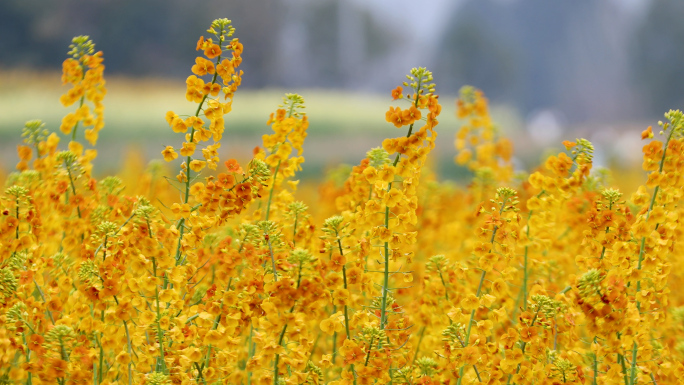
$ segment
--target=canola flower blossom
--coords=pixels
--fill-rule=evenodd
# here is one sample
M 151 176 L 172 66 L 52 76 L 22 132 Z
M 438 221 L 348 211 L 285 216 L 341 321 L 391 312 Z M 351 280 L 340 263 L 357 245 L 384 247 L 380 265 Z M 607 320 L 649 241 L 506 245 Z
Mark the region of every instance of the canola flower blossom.
M 72 86 L 60 100 L 67 107 L 78 103 L 77 111 L 67 113 L 59 129 L 70 141 L 64 149 L 59 135 L 36 119 L 25 124 L 16 173 L 9 175 L 0 197 L 0 384 L 263 384 L 396 385 L 457 384 L 684 384 L 684 298 L 677 289 L 682 269 L 679 222 L 684 148 L 684 114 L 679 110 L 666 113 L 657 135 L 650 126 L 642 133 L 644 182 L 633 192 L 620 192 L 592 173 L 594 147 L 585 138 L 562 142 L 566 150 L 548 158 L 524 178 L 513 177 L 511 141 L 501 135 L 490 118 L 486 96 L 474 87 L 464 86 L 456 103 L 462 125 L 455 136 L 455 162 L 473 171 L 472 184 L 460 187 L 436 180 L 427 163 L 439 132 L 440 101 L 431 71 L 414 67 L 403 82 L 388 94 L 393 104 L 384 115 L 389 128 L 400 133 L 381 142 L 353 167 L 339 169 L 311 195 L 297 191 L 309 123 L 303 96 L 289 93 L 266 121 L 270 129 L 248 162 L 219 158 L 225 123 L 241 83 L 242 46 L 229 19 L 217 19 L 195 45 L 198 54 L 186 80 L 185 100 L 197 104 L 191 111 L 169 111 L 165 117 L 171 131 L 183 135 L 177 143 L 166 144 L 160 155 L 169 166 L 157 163 L 98 180 L 92 176 L 92 161 L 98 153 L 79 142 L 80 132 L 92 147 L 104 125 L 104 59 L 87 37 L 76 37 L 63 67 L 63 82 Z

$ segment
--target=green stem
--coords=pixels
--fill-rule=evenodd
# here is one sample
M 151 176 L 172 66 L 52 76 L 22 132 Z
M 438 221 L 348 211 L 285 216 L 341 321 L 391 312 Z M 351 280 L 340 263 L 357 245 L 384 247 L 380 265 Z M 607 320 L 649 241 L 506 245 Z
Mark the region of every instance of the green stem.
M 273 273 L 274 277 L 274 281 L 276 282 L 278 281 L 278 277 L 277 273 L 276 264 L 274 257 L 274 255 L 272 245 L 269 237 L 267 240 L 267 241 L 269 249 L 270 257 L 272 264 Z
M 166 371 L 165 363 L 164 359 L 165 355 L 164 351 L 163 334 L 160 323 L 161 316 L 159 296 L 159 290 L 158 285 L 155 284 L 155 294 L 156 308 L 157 318 L 156 323 L 160 349 L 160 358 L 162 369 L 165 373 Z M 153 276 L 156 277 L 156 260 L 153 256 L 152 260 L 153 264 Z
M 208 346 L 207 353 L 205 357 L 205 361 L 202 365 L 198 367 L 199 372 L 198 377 L 198 381 L 201 373 L 204 368 L 208 368 L 210 363 L 212 347 L 211 343 Z M 220 313 L 215 318 L 211 330 L 216 330 L 220 322 L 222 313 Z M 226 292 L 230 290 L 232 282 L 232 278 L 230 278 L 226 288 L 224 291 Z M 222 312 L 224 304 L 222 298 L 220 305 L 220 311 Z M 206 383 L 206 380 L 203 381 Z
M 127 345 L 129 357 L 128 370 L 128 385 L 132 385 L 132 349 L 130 336 L 127 324 L 128 323 L 124 320 L 123 322 L 127 339 Z
M 278 163 L 275 169 L 273 178 L 273 182 L 270 189 L 265 218 L 265 220 L 269 220 L 270 211 L 272 200 L 273 195 L 275 187 L 276 180 L 279 170 L 282 161 L 278 161 Z
M 283 160 L 279 160 L 274 172 L 273 181 L 269 194 L 266 211 L 265 220 L 269 219 L 271 204 L 274 191 L 275 187 L 276 180 L 282 161 Z M 287 117 L 291 117 L 294 111 L 294 105 L 296 104 L 292 103 L 288 112 Z M 286 136 L 284 141 L 288 140 L 287 139 L 289 132 Z
M 344 304 L 344 311 L 345 325 L 346 335 L 347 339 L 351 339 L 350 334 L 348 314 L 348 306 Z M 346 266 L 346 264 L 342 266 L 343 278 L 343 286 L 345 290 L 347 289 Z M 341 241 L 339 238 L 339 234 L 335 234 L 338 236 L 337 241 L 340 253 L 344 258 L 344 255 L 342 246 Z
M 637 374 L 636 370 L 637 356 L 637 344 L 635 341 L 633 344 L 632 356 L 631 377 L 630 382 L 632 385 L 636 384 L 636 378 Z
M 99 356 L 98 375 L 98 384 L 101 384 L 103 380 L 103 376 L 104 356 L 104 351 L 102 343 L 102 337 L 104 336 L 104 332 L 101 332 L 100 335 L 99 342 L 100 352 Z M 104 311 L 102 311 L 101 314 L 101 321 L 104 321 Z
M 369 341 L 369 346 L 368 350 L 367 355 L 364 366 L 368 366 L 369 360 L 371 353 L 373 345 L 373 341 L 374 337 L 372 335 L 370 342 Z
M 386 317 L 387 296 L 389 285 L 389 242 L 384 242 L 384 269 L 383 276 L 382 297 L 381 308 L 380 329 L 384 330 L 387 322 Z M 385 206 L 385 211 L 384 224 L 385 228 L 389 229 L 389 207 Z M 398 153 L 393 163 L 393 167 L 397 165 L 401 155 L 402 154 Z M 414 124 L 412 123 L 409 127 L 407 137 L 411 136 Z M 387 191 L 390 191 L 392 186 L 392 182 L 388 183 Z M 415 105 L 417 106 L 418 100 L 418 92 L 416 95 Z M 420 89 L 420 83 L 418 89 Z
M 202 369 L 196 361 L 194 364 L 198 372 L 198 383 L 200 379 L 203 383 L 206 383 L 202 374 Z
M 19 239 L 19 228 L 20 224 L 19 199 L 17 195 L 16 202 L 16 208 L 15 213 L 17 221 L 17 225 L 15 231 L 15 239 Z
M 471 311 L 471 314 L 467 329 L 465 338 L 464 342 L 467 347 L 469 343 L 469 339 L 471 331 L 472 323 L 473 323 L 476 310 L 475 309 Z M 485 279 L 486 273 L 486 271 L 483 271 L 481 275 L 481 276 L 478 287 L 476 297 L 480 298 L 482 286 Z
M 104 262 L 106 258 L 106 254 L 107 246 L 108 237 L 106 234 L 104 239 L 103 254 L 103 258 L 102 256 L 103 262 Z
M 425 329 L 426 331 L 426 326 L 422 326 L 419 334 L 419 338 L 414 355 L 412 362 L 412 365 L 416 363 L 415 362 L 418 356 L 419 350 L 420 352 L 420 346 L 424 335 Z
M 383 280 L 382 293 L 381 308 L 380 327 L 381 331 L 385 329 L 387 314 L 386 316 L 387 297 L 389 285 L 389 243 L 384 241 L 384 265 Z M 384 226 L 389 229 L 389 207 L 386 207 L 385 212 L 385 217 Z M 391 183 L 389 185 L 391 188 Z
M 528 292 L 527 294 L 528 280 L 528 251 L 529 247 L 527 244 L 524 249 L 524 266 L 523 286 L 522 290 L 523 294 L 523 299 L 522 297 L 524 311 L 528 310 L 527 309 L 527 298 Z M 531 210 L 528 215 L 527 226 L 526 233 L 527 239 L 529 242 L 530 228 L 530 224 L 529 222 L 533 211 Z
M 76 191 L 75 186 L 72 175 L 70 167 L 65 160 L 65 166 L 69 177 L 70 183 L 74 196 L 76 195 Z M 77 209 L 78 217 L 81 218 L 82 218 L 80 208 L 77 204 Z
M 604 245 L 602 248 L 601 254 L 599 259 L 600 261 L 604 258 L 605 254 L 606 248 Z M 608 226 L 606 226 L 605 232 L 606 236 L 609 232 L 610 227 Z M 609 206 L 609 210 L 612 210 L 612 206 L 613 202 L 611 201 L 610 200 Z
M 274 385 L 278 385 L 278 379 L 279 375 L 278 368 L 280 354 L 276 354 L 274 366 Z M 282 343 L 284 339 L 285 333 L 287 329 L 288 324 L 286 323 L 283 328 L 280 335 L 278 343 L 279 346 L 282 346 Z
M 22 336 L 23 342 L 26 347 L 26 363 L 28 364 L 30 361 L 30 352 L 31 352 L 28 348 L 28 346 L 25 333 L 22 333 Z M 32 373 L 30 372 L 29 371 L 26 384 L 29 385 L 33 384 L 32 383 Z
M 249 334 L 247 344 L 248 342 L 248 357 L 247 364 L 251 360 L 254 355 L 253 345 L 252 341 L 254 329 L 253 330 L 253 325 L 250 321 L 250 332 Z M 247 385 L 251 385 L 251 380 L 252 372 L 248 370 L 247 377 Z
M 276 354 L 274 366 L 274 385 L 278 385 L 278 376 L 279 378 L 278 367 L 280 354 Z M 285 323 L 280 335 L 278 343 L 279 346 L 283 346 L 282 345 L 284 338 L 288 325 L 289 324 Z M 296 289 L 298 289 L 300 285 L 301 279 L 301 264 L 300 267 L 297 282 Z M 288 313 L 293 313 L 295 308 L 295 304 L 293 304 Z
M 447 286 L 443 277 L 443 275 L 440 268 L 439 270 L 438 268 L 439 275 L 442 283 L 445 289 L 445 298 L 448 302 L 449 301 L 448 290 L 447 291 Z
M 623 376 L 624 381 L 625 385 L 629 385 L 629 382 L 627 374 L 627 370 L 624 357 L 622 354 L 618 353 L 618 360 L 620 363 L 622 368 Z
M 33 281 L 37 289 L 40 296 L 44 303 L 46 303 L 46 299 L 43 292 L 38 284 L 34 277 Z M 55 323 L 54 319 L 50 310 L 46 309 L 46 311 L 50 320 L 53 325 L 55 325 Z
M 334 332 L 332 338 L 332 355 L 331 362 L 334 366 L 336 360 L 337 352 L 337 332 Z M 332 315 L 333 314 L 335 314 L 337 309 L 335 305 L 333 305 Z
M 321 332 L 319 331 L 315 340 L 312 347 L 312 350 L 309 356 L 309 361 L 313 360 L 313 357 L 317 347 L 317 345 L 321 336 Z
M 345 303 L 344 308 L 344 316 L 346 335 L 346 339 L 351 339 L 350 333 L 348 311 L 348 307 Z M 344 289 L 347 290 L 346 266 L 346 262 L 342 267 L 343 277 L 343 281 Z M 344 254 L 340 238 L 339 239 L 339 234 L 336 229 L 337 242 L 340 254 L 344 257 Z M 357 383 L 357 378 L 356 373 L 354 369 L 354 364 L 350 364 L 350 369 L 353 374 L 354 378 L 354 385 L 358 384 Z
M 594 354 L 593 369 L 594 369 L 593 380 L 593 385 L 598 385 L 597 379 L 598 375 L 598 358 L 596 354 Z M 594 343 L 598 342 L 597 341 L 597 339 L 595 336 L 594 338 Z
M 76 141 L 76 134 L 78 126 L 80 122 L 81 121 L 77 121 L 72 131 L 72 141 Z M 80 99 L 79 105 L 79 109 L 83 106 L 85 99 L 85 93 Z M 85 79 L 85 76 L 87 71 L 82 71 L 82 78 L 81 80 Z M 84 67 L 81 63 L 82 69 L 85 69 L 85 65 Z M 81 59 L 82 61 L 82 56 Z
M 295 241 L 296 235 L 298 222 L 298 218 L 299 214 L 297 213 L 295 216 L 293 232 L 293 236 L 292 243 L 293 241 L 293 246 L 296 246 L 296 239 Z

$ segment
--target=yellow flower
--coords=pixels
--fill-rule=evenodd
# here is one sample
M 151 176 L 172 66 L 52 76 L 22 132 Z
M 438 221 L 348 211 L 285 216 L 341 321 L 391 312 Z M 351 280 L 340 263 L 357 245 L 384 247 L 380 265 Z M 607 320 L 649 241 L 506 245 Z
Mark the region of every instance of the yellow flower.
M 377 170 L 372 166 L 368 166 L 363 170 L 363 174 L 367 181 L 372 184 L 375 183 L 377 176 Z
M 215 71 L 214 64 L 210 61 L 201 57 L 195 57 L 195 65 L 192 66 L 191 71 L 195 74 L 199 76 L 210 74 L 214 74 Z
M 221 55 L 222 51 L 219 45 L 215 44 L 207 44 L 205 50 L 204 48 L 204 53 L 208 58 L 212 59 L 220 55 Z
M 163 156 L 165 161 L 169 162 L 175 160 L 178 156 L 178 155 L 172 146 L 167 146 L 161 153 Z
M 480 299 L 480 304 L 485 307 L 491 307 L 494 302 L 496 301 L 496 297 L 490 294 L 483 294 Z
M 162 290 L 160 291 L 159 292 L 159 300 L 163 302 L 171 302 L 176 296 L 175 297 L 175 292 L 172 290 Z
M 195 159 L 190 162 L 190 169 L 191 169 L 196 172 L 198 172 L 202 170 L 206 165 L 206 161 L 203 161 Z
M 383 226 L 377 226 L 373 229 L 372 233 L 373 237 L 377 237 L 379 238 L 381 242 L 388 242 L 391 240 L 392 236 L 392 231 L 389 229 Z
M 124 351 L 122 351 L 117 355 L 115 359 L 118 364 L 121 365 L 127 365 L 131 360 L 130 354 Z
M 203 90 L 205 83 L 202 79 L 198 78 L 194 75 L 192 75 L 187 78 L 186 83 L 187 87 L 186 92 L 186 99 L 191 102 L 200 103 L 204 97 Z
M 60 131 L 66 135 L 69 135 L 74 127 L 78 121 L 78 119 L 76 115 L 72 113 L 70 113 L 63 117 L 63 118 L 61 122 L 60 129 Z
M 335 323 L 328 318 L 321 321 L 320 326 L 321 330 L 327 334 L 332 335 L 334 334 L 335 330 Z
M 500 298 L 505 298 L 505 297 L 508 293 L 508 287 L 505 281 L 501 279 L 496 279 L 496 280 L 492 282 L 491 288 L 494 295 Z
M 272 315 L 277 315 L 278 311 L 275 305 L 271 302 L 264 302 L 261 304 L 261 308 L 263 309 L 267 316 Z
M 386 183 L 392 182 L 396 171 L 394 167 L 392 166 L 384 166 L 378 173 L 378 178 L 382 181 Z
M 216 344 L 221 340 L 223 336 L 219 331 L 215 330 L 211 330 L 206 333 L 206 334 L 203 340 L 203 344 L 205 345 Z
M 184 142 L 180 151 L 181 155 L 184 156 L 191 156 L 195 153 L 196 143 L 192 142 Z
M 226 59 L 223 59 L 216 67 L 216 71 L 220 77 L 226 81 L 230 81 L 231 77 L 232 76 L 234 72 L 234 68 L 230 60 Z
M 350 295 L 348 290 L 346 289 L 337 289 L 334 293 L 334 297 L 333 304 L 337 306 L 345 306 L 349 304 Z
M 179 118 L 179 116 L 175 113 L 172 111 L 168 111 L 165 116 L 165 118 L 170 127 L 171 125 L 172 127 L 172 122 L 177 118 Z
M 391 188 L 385 195 L 384 198 L 384 202 L 387 207 L 394 207 L 400 202 L 403 197 L 403 195 L 401 191 L 395 188 Z
M 488 253 L 479 258 L 478 263 L 478 267 L 487 272 L 491 271 L 492 270 L 494 265 L 497 261 L 498 260 L 498 256 L 496 254 L 492 253 Z
M 186 204 L 182 204 L 174 203 L 171 208 L 173 213 L 182 217 L 185 218 L 189 217 L 191 212 L 191 208 L 190 205 Z
M 460 303 L 461 307 L 465 310 L 469 310 L 468 311 L 476 309 L 478 307 L 479 303 L 478 297 L 474 294 L 470 293 L 463 298 Z
M 188 127 L 187 126 L 185 121 L 179 117 L 176 117 L 171 123 L 171 127 L 173 131 L 177 133 L 181 133 L 186 132 Z
M 516 348 L 507 352 L 506 359 L 506 360 L 510 360 L 510 361 L 515 363 L 516 364 L 520 364 L 518 363 L 522 362 L 524 356 L 522 350 L 518 348 Z
M 332 354 L 324 354 L 319 362 L 320 367 L 324 368 L 325 369 L 329 368 L 332 364 Z
M 185 349 L 184 350 L 184 355 L 186 355 L 191 361 L 196 362 L 200 361 L 202 359 L 202 355 L 201 352 L 198 348 L 194 347 L 189 347 Z
M 148 325 L 155 321 L 156 317 L 157 316 L 153 313 L 149 311 L 143 311 L 139 316 L 138 318 L 137 318 L 140 324 L 144 325 Z
M 646 130 L 642 131 L 641 135 L 641 139 L 643 140 L 646 139 L 650 139 L 654 137 L 653 131 L 652 130 L 652 126 L 649 126 Z
M 490 243 L 488 242 L 476 242 L 476 244 L 474 248 L 473 249 L 473 253 L 477 256 L 483 256 L 488 253 L 491 249 L 492 247 Z
M 534 172 L 536 173 L 532 173 L 528 179 L 529 183 L 534 187 L 538 189 L 543 189 L 544 177 L 541 173 L 537 172 Z
M 96 143 L 99 137 L 98 131 L 94 129 L 85 129 L 84 132 L 85 139 L 92 145 L 94 146 Z
M 346 329 L 342 321 L 341 323 L 340 316 L 341 312 L 337 313 L 332 315 L 331 317 L 321 321 L 320 326 L 321 330 L 330 335 L 332 335 L 336 332 L 340 333 Z

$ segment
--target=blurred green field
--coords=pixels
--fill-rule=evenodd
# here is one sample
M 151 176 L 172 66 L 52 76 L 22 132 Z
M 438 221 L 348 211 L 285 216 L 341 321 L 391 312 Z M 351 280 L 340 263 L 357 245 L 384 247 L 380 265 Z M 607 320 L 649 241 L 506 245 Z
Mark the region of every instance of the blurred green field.
M 297 92 L 305 98 L 310 124 L 308 137 L 304 147 L 305 164 L 303 176 L 319 176 L 324 169 L 342 162 L 356 164 L 370 148 L 380 146 L 383 138 L 404 135 L 385 120 L 385 113 L 390 105 L 401 105 L 391 99 L 390 90 L 384 95 L 310 89 L 279 90 L 275 89 L 259 90 L 239 89 L 235 96 L 232 112 L 226 116 L 226 130 L 222 143 L 222 155 L 226 157 L 247 158 L 255 146 L 261 145 L 261 136 L 271 130 L 266 124 L 270 113 L 276 110 L 286 92 Z M 137 79 L 106 75 L 108 93 L 105 99 L 105 127 L 101 132 L 97 147 L 99 154 L 96 164 L 102 171 L 109 172 L 118 169 L 129 150 L 136 149 L 146 160 L 161 159 L 160 151 L 166 145 L 179 146 L 183 138 L 168 127 L 164 117 L 170 109 L 182 116 L 194 112 L 196 105 L 185 100 L 185 79 Z M 61 84 L 61 74 L 57 72 L 41 73 L 18 71 L 0 71 L 0 163 L 7 171 L 16 163 L 15 147 L 21 142 L 20 132 L 25 122 L 32 119 L 42 119 L 49 130 L 57 132 L 62 118 L 65 114 L 74 110 L 74 106 L 65 109 L 59 101 L 59 96 L 68 89 Z M 455 97 L 441 95 L 440 99 L 443 106 L 437 129 L 440 136 L 436 150 L 436 163 L 441 173 L 464 174 L 453 165 L 453 139 L 459 124 L 455 116 Z M 519 119 L 507 108 L 492 108 L 495 119 L 502 123 L 504 133 L 511 134 L 520 130 Z
M 300 93 L 305 99 L 312 129 L 321 134 L 354 135 L 385 131 L 391 134 L 394 127 L 384 121 L 385 111 L 392 102 L 389 89 L 386 96 L 337 91 L 313 90 L 248 90 L 240 89 L 236 94 L 232 111 L 226 118 L 227 134 L 251 135 L 264 132 L 269 114 L 277 108 L 286 92 Z M 165 112 L 172 109 L 179 114 L 194 112 L 196 105 L 185 100 L 185 88 L 184 79 L 135 79 L 112 76 L 106 77 L 108 93 L 105 99 L 107 128 L 100 135 L 105 138 L 125 138 L 131 142 L 138 139 L 172 135 L 164 119 Z M 1 72 L 0 77 L 0 139 L 11 139 L 26 120 L 40 118 L 50 127 L 58 127 L 62 116 L 75 108 L 65 108 L 59 102 L 59 96 L 67 90 L 67 86 L 61 86 L 60 73 Z M 441 118 L 446 122 L 455 123 L 454 107 L 450 105 Z

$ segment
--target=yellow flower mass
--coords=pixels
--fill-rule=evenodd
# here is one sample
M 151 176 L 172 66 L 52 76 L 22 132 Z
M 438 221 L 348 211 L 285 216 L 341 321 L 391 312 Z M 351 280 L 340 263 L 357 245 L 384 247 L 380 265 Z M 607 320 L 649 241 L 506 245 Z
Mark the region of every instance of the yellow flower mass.
M 436 180 L 427 163 L 437 137 L 441 107 L 431 71 L 414 67 L 405 83 L 391 91 L 392 101 L 384 120 L 405 132 L 369 150 L 366 157 L 337 178 L 318 185 L 319 196 L 296 192 L 309 121 L 303 96 L 289 93 L 268 119 L 269 130 L 249 162 L 219 159 L 225 120 L 241 82 L 242 47 L 229 20 L 217 19 L 197 44 L 198 55 L 187 79 L 186 99 L 197 104 L 191 111 L 169 112 L 164 117 L 179 141 L 165 145 L 160 155 L 178 171 L 159 184 L 158 171 L 125 170 L 135 179 L 110 176 L 97 180 L 90 175 L 96 151 L 78 141 L 79 126 L 91 126 L 83 134 L 92 147 L 103 124 L 103 56 L 86 37 L 75 38 L 63 67 L 63 82 L 72 86 L 60 99 L 65 108 L 79 102 L 79 108 L 66 113 L 59 130 L 71 140 L 65 145 L 39 121 L 27 121 L 18 151 L 19 161 L 0 198 L 0 384 L 328 384 L 332 385 L 413 384 L 684 384 L 684 296 L 678 288 L 683 265 L 680 224 L 684 159 L 684 113 L 670 110 L 658 136 L 648 127 L 643 133 L 643 184 L 625 195 L 591 172 L 594 148 L 587 139 L 564 140 L 565 151 L 549 157 L 527 177 L 513 177 L 512 143 L 495 130 L 483 92 L 464 86 L 455 105 L 462 124 L 455 136 L 455 161 L 473 172 L 473 181 L 465 188 Z

